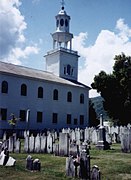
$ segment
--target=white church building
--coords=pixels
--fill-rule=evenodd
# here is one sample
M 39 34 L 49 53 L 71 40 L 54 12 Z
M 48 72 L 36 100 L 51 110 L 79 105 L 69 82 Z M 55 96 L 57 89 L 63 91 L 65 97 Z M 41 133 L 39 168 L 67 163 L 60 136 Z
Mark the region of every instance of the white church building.
M 71 34 L 69 30 L 70 20 L 70 16 L 66 12 L 63 5 L 60 11 L 56 16 L 56 31 L 52 34 L 53 44 L 53 49 L 45 54 L 46 67 L 46 71 L 38 70 L 26 67 L 3 62 L 0 61 L 0 136 L 6 130 L 8 131 L 11 127 L 8 122 L 11 118 L 12 112 L 18 119 L 15 129 L 22 131 L 26 129 L 33 130 L 56 129 L 67 128 L 76 128 L 78 127 L 83 128 L 88 126 L 89 116 L 89 93 L 90 87 L 78 82 L 78 60 L 79 56 L 77 51 L 72 51 L 72 42 L 73 34 Z

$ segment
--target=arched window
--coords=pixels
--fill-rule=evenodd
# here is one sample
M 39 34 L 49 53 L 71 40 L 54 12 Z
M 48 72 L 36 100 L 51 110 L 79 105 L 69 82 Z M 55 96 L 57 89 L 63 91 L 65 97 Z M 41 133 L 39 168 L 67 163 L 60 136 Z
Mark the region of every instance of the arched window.
M 26 84 L 22 84 L 21 87 L 21 94 L 22 96 L 26 96 L 27 94 L 27 88 Z
M 53 92 L 53 100 L 58 100 L 58 90 L 56 88 Z
M 72 94 L 73 93 L 69 92 L 67 94 L 67 102 L 72 102 Z
M 8 93 L 8 85 L 7 81 L 3 81 L 2 83 L 1 90 L 2 93 Z
M 81 94 L 80 97 L 80 103 L 83 104 L 84 104 L 84 94 Z
M 44 88 L 40 87 L 38 89 L 38 98 L 43 98 L 43 89 Z
M 64 20 L 62 18 L 60 21 L 60 25 L 63 26 L 64 24 Z

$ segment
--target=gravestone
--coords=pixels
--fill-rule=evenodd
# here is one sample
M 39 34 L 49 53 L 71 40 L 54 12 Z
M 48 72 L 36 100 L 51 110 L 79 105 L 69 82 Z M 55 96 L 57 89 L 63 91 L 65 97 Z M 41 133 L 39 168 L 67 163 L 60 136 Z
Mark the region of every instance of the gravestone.
M 41 134 L 41 151 L 42 153 L 46 153 L 47 142 L 47 138 L 44 133 L 42 136 Z
M 20 138 L 18 138 L 15 143 L 15 147 L 14 152 L 16 153 L 20 153 L 21 149 L 21 143 L 19 139 Z
M 90 140 L 89 133 L 89 128 L 86 127 L 84 131 L 84 137 L 85 141 Z
M 66 160 L 66 176 L 75 177 L 75 168 L 73 159 L 70 155 L 70 157 L 67 157 Z
M 9 138 L 9 147 L 8 148 L 9 152 L 14 152 L 14 138 L 15 137 L 11 136 Z
M 24 152 L 28 153 L 29 151 L 29 136 L 27 134 L 24 139 Z
M 103 116 L 101 113 L 100 118 L 100 126 L 98 130 L 98 141 L 96 147 L 97 149 L 101 150 L 105 150 L 110 149 L 109 143 L 106 141 L 106 131 L 104 126 L 103 125 Z
M 92 141 L 91 139 L 92 144 L 97 144 L 98 140 L 97 131 L 95 128 L 92 133 Z
M 28 155 L 26 159 L 26 169 L 32 171 L 33 169 L 33 160 L 31 155 Z
M 57 143 L 53 143 L 53 152 L 55 156 L 59 156 L 59 144 Z
M 33 164 L 33 170 L 36 171 L 40 171 L 41 169 L 41 164 L 39 160 L 40 159 L 34 159 Z
M 70 156 L 74 156 L 74 157 L 78 155 L 79 153 L 79 146 L 77 144 L 73 143 L 71 143 L 69 147 L 69 154 Z
M 90 157 L 86 152 L 84 149 L 83 152 L 80 153 L 80 162 L 79 177 L 82 179 L 90 179 Z
M 53 138 L 50 132 L 47 137 L 47 153 L 53 153 Z
M 39 135 L 38 133 L 35 139 L 35 153 L 39 153 L 41 149 L 41 140 Z
M 68 156 L 69 154 L 69 134 L 67 133 L 60 133 L 59 136 L 59 156 Z
M 34 152 L 35 144 L 35 138 L 32 133 L 31 136 L 29 138 L 29 152 L 32 153 Z
M 99 166 L 94 165 L 92 168 L 91 173 L 91 180 L 100 180 L 101 179 L 100 176 L 100 171 L 98 167 Z

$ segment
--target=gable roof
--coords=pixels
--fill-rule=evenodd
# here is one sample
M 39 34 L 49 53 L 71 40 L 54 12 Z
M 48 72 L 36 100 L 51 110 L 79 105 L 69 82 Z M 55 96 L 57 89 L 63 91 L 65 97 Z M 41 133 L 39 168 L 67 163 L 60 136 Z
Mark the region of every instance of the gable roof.
M 11 63 L 7 63 L 0 61 L 0 73 L 2 74 L 6 74 L 18 76 L 22 76 L 24 77 L 38 79 L 48 81 L 64 84 L 74 86 L 89 88 L 89 89 L 91 88 L 83 84 L 76 81 L 74 82 L 69 81 L 71 80 L 67 80 L 58 76 L 55 75 L 49 72 L 36 69 L 26 67 L 12 64 Z

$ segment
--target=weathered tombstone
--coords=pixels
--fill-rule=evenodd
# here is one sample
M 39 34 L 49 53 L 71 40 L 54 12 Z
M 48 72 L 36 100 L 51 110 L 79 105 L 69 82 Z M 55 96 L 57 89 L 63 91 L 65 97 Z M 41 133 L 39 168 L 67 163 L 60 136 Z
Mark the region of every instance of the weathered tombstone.
M 83 149 L 83 152 L 81 152 L 80 157 L 80 162 L 79 177 L 82 179 L 90 179 L 90 156 L 88 155 L 87 154 Z
M 33 160 L 31 155 L 28 155 L 26 159 L 26 168 L 27 170 L 31 170 L 32 172 L 33 168 Z
M 41 164 L 39 160 L 40 159 L 35 159 L 33 162 L 33 170 L 36 171 L 40 171 L 41 169 Z
M 53 143 L 53 152 L 55 156 L 59 156 L 59 144 L 57 143 Z
M 101 179 L 100 176 L 100 171 L 98 167 L 99 166 L 94 165 L 92 168 L 91 173 L 91 180 L 100 180 Z
M 28 153 L 29 151 L 29 137 L 30 136 L 26 135 L 24 141 L 24 152 Z
M 43 134 L 41 137 L 41 152 L 44 153 L 46 152 L 47 142 L 47 137 Z
M 29 152 L 32 153 L 34 152 L 35 144 L 35 138 L 32 133 L 31 136 L 29 138 Z
M 14 152 L 14 138 L 15 137 L 11 136 L 9 138 L 9 147 L 8 148 L 9 152 Z
M 92 133 L 92 142 L 91 140 L 92 144 L 97 144 L 98 141 L 97 132 L 95 128 Z
M 66 176 L 75 177 L 75 168 L 73 159 L 70 155 L 70 157 L 67 157 L 66 160 Z
M 41 149 L 40 150 L 41 144 L 41 140 L 39 135 L 38 133 L 35 139 L 35 153 L 39 153 Z
M 0 165 L 5 166 L 14 166 L 16 161 L 14 158 L 9 156 L 9 152 L 6 146 L 5 150 L 4 148 L 0 154 Z
M 72 142 L 76 141 L 76 137 L 75 132 L 73 129 L 71 132 L 71 142 Z
M 86 141 L 90 139 L 89 136 L 89 128 L 86 127 L 85 132 L 85 137 L 84 135 L 85 141 Z
M 101 150 L 105 150 L 110 149 L 109 143 L 106 141 L 106 131 L 104 126 L 103 125 L 103 116 L 101 113 L 100 118 L 100 126 L 98 130 L 98 141 L 96 147 L 97 149 Z
M 60 133 L 59 136 L 59 156 L 68 156 L 69 154 L 69 134 L 67 133 Z
M 53 153 L 53 138 L 50 132 L 47 137 L 47 153 Z
M 7 137 L 6 130 L 3 135 L 3 141 L 6 141 Z
M 69 147 L 69 155 L 72 156 L 77 156 L 79 152 L 78 153 L 79 149 L 79 148 L 77 144 L 73 143 L 71 143 Z
M 15 147 L 14 152 L 16 153 L 20 153 L 21 147 L 21 143 L 19 139 L 20 138 L 18 138 L 15 143 Z

